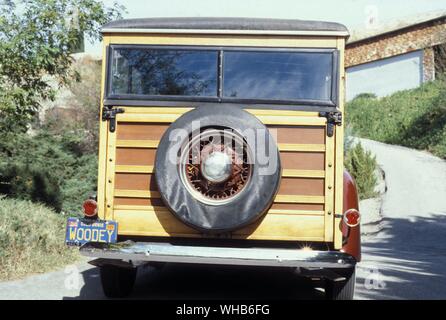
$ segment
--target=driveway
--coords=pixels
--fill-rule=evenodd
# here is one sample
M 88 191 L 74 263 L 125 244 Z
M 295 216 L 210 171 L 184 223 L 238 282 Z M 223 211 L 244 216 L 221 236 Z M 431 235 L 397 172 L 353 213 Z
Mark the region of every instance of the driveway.
M 376 155 L 378 163 L 386 173 L 387 192 L 384 196 L 383 203 L 383 228 L 377 235 L 366 238 L 363 246 L 364 260 L 360 265 L 357 293 L 357 299 L 446 299 L 446 162 L 430 154 L 398 146 L 392 146 L 374 141 L 362 139 L 362 143 L 365 148 L 370 150 Z
M 374 152 L 380 165 L 386 173 L 387 191 L 383 200 L 383 229 L 376 235 L 363 239 L 363 262 L 359 263 L 356 299 L 446 299 L 446 162 L 429 154 L 401 147 L 388 145 L 368 140 L 362 140 L 363 145 Z M 169 265 L 160 272 L 149 267 L 138 271 L 138 277 L 135 291 L 131 298 L 141 299 L 192 299 L 196 298 L 217 299 L 260 298 L 323 299 L 323 292 L 317 287 L 320 283 L 298 278 L 288 272 L 274 272 L 270 269 L 265 269 L 226 267 L 211 268 L 187 265 Z M 97 269 L 83 262 L 55 272 L 29 277 L 23 280 L 0 283 L 0 299 L 103 299 Z

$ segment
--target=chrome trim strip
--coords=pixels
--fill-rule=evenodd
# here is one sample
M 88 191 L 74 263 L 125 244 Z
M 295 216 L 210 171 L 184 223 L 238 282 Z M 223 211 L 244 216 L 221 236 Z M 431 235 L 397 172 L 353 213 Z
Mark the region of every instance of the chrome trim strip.
M 251 248 L 217 247 L 189 246 L 173 245 L 169 243 L 143 242 L 131 243 L 126 242 L 117 244 L 86 244 L 80 248 L 81 254 L 88 257 L 94 257 L 99 258 L 150 262 L 148 261 L 183 263 L 206 264 L 261 266 L 295 267 L 312 268 L 349 268 L 355 266 L 356 262 L 355 258 L 348 254 L 336 251 L 316 251 L 293 249 Z

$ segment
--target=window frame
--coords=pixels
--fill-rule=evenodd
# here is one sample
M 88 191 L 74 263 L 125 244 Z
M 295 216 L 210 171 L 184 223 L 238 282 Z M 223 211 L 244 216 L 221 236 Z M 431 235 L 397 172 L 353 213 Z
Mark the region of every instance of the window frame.
M 340 57 L 339 50 L 335 48 L 294 48 L 272 47 L 251 47 L 229 46 L 197 46 L 175 45 L 150 45 L 128 44 L 110 44 L 106 49 L 106 58 L 105 101 L 112 102 L 125 101 L 133 105 L 140 105 L 139 101 L 169 101 L 173 102 L 177 101 L 226 103 L 230 104 L 237 103 L 241 104 L 280 105 L 296 105 L 326 107 L 337 107 L 339 104 L 339 95 L 338 90 Z M 223 97 L 223 71 L 224 53 L 229 51 L 244 52 L 269 52 L 326 53 L 332 55 L 332 78 L 330 100 L 295 99 L 290 100 L 268 99 L 250 99 Z M 112 57 L 113 51 L 119 49 L 146 49 L 179 50 L 204 51 L 215 51 L 217 54 L 217 96 L 191 96 L 169 95 L 152 95 L 110 94 L 112 90 Z

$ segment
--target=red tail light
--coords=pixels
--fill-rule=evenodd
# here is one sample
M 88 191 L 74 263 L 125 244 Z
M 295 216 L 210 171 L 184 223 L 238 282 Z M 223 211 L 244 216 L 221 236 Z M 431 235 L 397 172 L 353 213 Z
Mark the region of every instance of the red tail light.
M 360 214 L 358 210 L 354 209 L 348 209 L 344 214 L 344 215 L 343 219 L 345 224 L 350 227 L 356 227 L 360 222 Z
M 97 203 L 95 200 L 89 199 L 90 200 L 86 200 L 83 204 L 83 212 L 85 216 L 85 217 L 90 218 L 94 217 L 97 215 L 98 209 Z

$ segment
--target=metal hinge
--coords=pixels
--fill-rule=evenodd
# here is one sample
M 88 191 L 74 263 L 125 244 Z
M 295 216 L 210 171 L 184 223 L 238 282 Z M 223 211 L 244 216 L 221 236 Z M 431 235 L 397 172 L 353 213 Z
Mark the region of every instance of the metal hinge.
M 334 127 L 335 125 L 340 126 L 342 125 L 342 113 L 338 111 L 333 111 L 329 112 L 320 112 L 318 116 L 327 118 L 327 135 L 328 137 L 332 137 L 334 133 Z
M 106 121 L 109 120 L 109 131 L 111 132 L 115 132 L 116 128 L 116 115 L 120 113 L 124 113 L 125 111 L 124 109 L 120 108 L 108 107 L 104 107 L 102 113 L 102 121 Z

